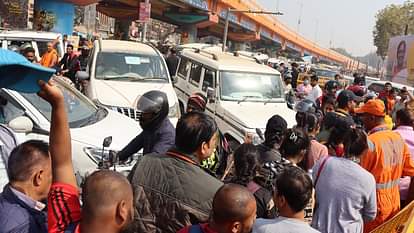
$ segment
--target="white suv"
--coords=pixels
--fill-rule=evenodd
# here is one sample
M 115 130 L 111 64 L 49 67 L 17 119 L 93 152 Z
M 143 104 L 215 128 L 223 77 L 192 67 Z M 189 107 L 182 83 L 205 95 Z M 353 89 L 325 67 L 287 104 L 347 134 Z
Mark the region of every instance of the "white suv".
M 288 123 L 289 128 L 295 125 L 295 112 L 287 107 L 284 94 L 284 86 L 279 72 L 267 66 L 260 63 L 254 59 L 247 58 L 235 53 L 226 53 L 208 50 L 184 48 L 180 56 L 181 58 L 175 79 L 175 86 L 180 105 L 181 111 L 184 111 L 189 96 L 197 91 L 205 94 L 208 98 L 207 113 L 214 116 L 219 127 L 231 144 L 242 143 L 246 133 L 254 133 L 254 143 L 256 144 L 263 140 L 263 136 L 259 132 L 264 133 L 266 123 L 271 116 L 278 114 L 284 118 Z
M 89 80 L 86 85 L 85 94 L 96 103 L 100 104 L 124 114 L 138 121 L 139 115 L 136 109 L 137 103 L 140 97 L 145 93 L 152 90 L 159 90 L 166 93 L 169 101 L 169 117 L 174 126 L 180 117 L 178 100 L 173 88 L 166 63 L 161 54 L 156 48 L 144 43 L 126 41 L 110 40 L 98 40 L 94 42 L 94 47 L 90 54 L 87 72 L 78 73 L 78 77 L 87 78 Z

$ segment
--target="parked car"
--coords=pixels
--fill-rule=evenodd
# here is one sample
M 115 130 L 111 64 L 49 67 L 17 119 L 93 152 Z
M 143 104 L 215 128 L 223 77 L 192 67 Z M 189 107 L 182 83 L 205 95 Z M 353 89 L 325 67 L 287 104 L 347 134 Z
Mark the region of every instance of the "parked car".
M 262 140 L 262 132 L 264 132 L 266 123 L 271 116 L 278 114 L 288 121 L 289 128 L 295 125 L 295 112 L 289 109 L 285 100 L 284 89 L 284 85 L 279 72 L 263 64 L 259 63 L 254 59 L 249 59 L 236 53 L 233 54 L 195 48 L 186 48 L 182 50 L 180 62 L 175 79 L 175 87 L 179 101 L 181 111 L 185 112 L 188 97 L 195 92 L 200 92 L 208 97 L 208 103 L 206 112 L 215 118 L 221 131 L 229 141 L 231 145 L 236 145 L 243 142 L 246 133 L 252 133 L 254 136 L 254 143 L 257 144 Z
M 369 83 L 368 90 L 377 94 L 378 94 L 383 91 L 385 87 L 385 83 L 391 83 L 394 89 L 398 92 L 400 92 L 404 86 L 405 87 L 406 87 L 408 91 L 412 94 L 414 94 L 414 88 L 410 86 L 392 82 L 386 81 L 373 81 Z
M 25 47 L 30 46 L 34 48 L 36 57 L 39 61 L 41 57 L 47 50 L 47 43 L 59 38 L 59 43 L 56 44 L 56 49 L 59 55 L 59 58 L 63 57 L 64 51 L 62 39 L 62 35 L 58 33 L 48 32 L 26 31 L 2 31 L 0 34 L 0 48 L 7 49 L 17 48 L 22 51 Z
M 90 100 L 66 82 L 63 77 L 54 77 L 56 84 L 62 91 L 65 100 L 72 140 L 72 149 L 74 166 L 77 177 L 82 178 L 87 174 L 97 169 L 98 165 L 102 160 L 102 155 L 108 156 L 111 150 L 113 155 L 120 150 L 136 136 L 141 132 L 139 124 L 135 121 L 121 114 L 93 104 Z M 24 93 L 2 88 L 0 93 L 2 113 L 4 121 L 0 123 L 8 124 L 17 134 L 20 140 L 26 140 L 35 139 L 48 141 L 51 116 L 51 106 L 35 93 Z M 125 164 L 127 165 L 118 166 L 118 170 L 126 173 L 132 168 L 132 164 Z M 103 148 L 104 139 L 108 137 L 112 137 L 111 143 Z
M 169 113 L 169 117 L 174 126 L 180 116 L 178 100 L 171 81 L 166 63 L 161 53 L 155 48 L 148 44 L 138 42 L 111 40 L 98 40 L 94 42 L 94 47 L 90 54 L 89 63 L 87 68 L 87 72 L 79 72 L 78 76 L 87 81 L 85 85 L 85 93 L 93 102 L 124 114 L 138 121 L 140 113 L 136 109 L 137 103 L 141 95 L 152 90 L 160 90 L 167 94 L 170 108 Z

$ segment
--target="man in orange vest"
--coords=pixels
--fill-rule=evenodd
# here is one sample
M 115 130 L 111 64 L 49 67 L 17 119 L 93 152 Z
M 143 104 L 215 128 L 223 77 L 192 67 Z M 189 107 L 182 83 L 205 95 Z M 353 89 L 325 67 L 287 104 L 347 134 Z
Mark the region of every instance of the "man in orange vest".
M 385 106 L 382 100 L 374 99 L 369 101 L 359 109 L 355 109 L 356 113 L 361 114 L 361 118 L 369 135 L 368 138 L 373 144 L 369 151 L 361 159 L 360 165 L 367 170 L 372 173 L 376 180 L 377 204 L 377 216 L 375 220 L 364 225 L 364 232 L 369 232 L 395 215 L 400 209 L 399 180 L 402 176 L 414 176 L 414 163 L 411 159 L 409 150 L 404 140 L 399 134 L 388 129 L 384 122 L 385 112 Z
M 48 42 L 50 43 L 47 43 L 47 50 L 42 56 L 40 62 L 41 65 L 45 67 L 52 68 L 58 63 L 58 54 L 56 50 L 55 51 L 54 46 L 52 42 Z

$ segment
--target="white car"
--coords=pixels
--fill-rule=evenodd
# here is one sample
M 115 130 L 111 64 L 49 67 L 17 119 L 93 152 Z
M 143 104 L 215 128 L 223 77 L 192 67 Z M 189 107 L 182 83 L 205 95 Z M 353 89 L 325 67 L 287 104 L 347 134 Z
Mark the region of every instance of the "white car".
M 173 88 L 166 63 L 161 54 L 157 49 L 147 44 L 143 43 L 127 41 L 107 40 L 98 40 L 94 42 L 94 47 L 90 54 L 89 63 L 87 68 L 87 72 L 79 72 L 78 77 L 83 76 L 88 80 L 85 89 L 85 94 L 94 102 L 124 114 L 136 120 L 139 120 L 139 114 L 136 109 L 137 103 L 140 97 L 145 93 L 152 90 L 159 90 L 165 92 L 168 98 L 169 104 L 169 118 L 175 127 L 180 115 L 178 101 L 176 94 Z
M 73 160 L 75 171 L 78 178 L 84 177 L 87 174 L 97 169 L 103 153 L 107 157 L 110 150 L 116 153 L 125 146 L 137 135 L 141 132 L 141 128 L 137 122 L 121 114 L 95 105 L 87 98 L 71 86 L 61 77 L 55 77 L 54 79 L 62 91 L 64 95 L 69 124 L 71 132 Z M 2 123 L 8 124 L 17 134 L 20 140 L 26 140 L 35 139 L 49 141 L 49 134 L 51 114 L 51 107 L 49 104 L 34 93 L 22 93 L 7 89 L 1 89 L 0 95 L 1 99 L 1 105 L 4 115 Z M 112 136 L 112 142 L 109 147 L 103 148 L 104 138 Z M 118 167 L 118 171 L 123 171 L 127 173 L 133 164 L 122 166 Z
M 387 81 L 371 81 L 368 87 L 368 90 L 377 94 L 381 93 L 384 90 L 386 82 L 387 83 L 391 83 L 393 88 L 397 91 L 400 92 L 404 86 L 408 91 L 409 92 L 412 94 L 414 94 L 414 88 L 410 86 L 398 83 L 391 82 Z
M 63 57 L 64 51 L 62 39 L 62 35 L 58 33 L 48 32 L 26 31 L 4 31 L 0 33 L 0 47 L 5 49 L 9 49 L 16 48 L 20 49 L 20 53 L 26 46 L 34 47 L 36 57 L 39 62 L 41 57 L 47 50 L 47 43 L 51 42 L 58 38 L 59 38 L 59 43 L 56 44 L 56 51 L 58 52 L 59 58 Z
M 243 142 L 246 133 L 251 133 L 254 135 L 253 140 L 255 144 L 259 143 L 262 139 L 265 128 L 267 122 L 273 115 L 278 114 L 286 120 L 290 128 L 296 124 L 295 119 L 295 112 L 289 109 L 285 100 L 284 89 L 284 85 L 279 72 L 265 65 L 243 56 L 243 57 L 236 53 L 235 54 L 211 51 L 195 48 L 194 49 L 186 48 L 181 53 L 181 58 L 175 79 L 175 87 L 180 103 L 180 107 L 183 112 L 186 108 L 187 101 L 190 95 L 196 92 L 202 93 L 208 97 L 207 113 L 214 117 L 220 129 L 231 145 L 236 145 Z

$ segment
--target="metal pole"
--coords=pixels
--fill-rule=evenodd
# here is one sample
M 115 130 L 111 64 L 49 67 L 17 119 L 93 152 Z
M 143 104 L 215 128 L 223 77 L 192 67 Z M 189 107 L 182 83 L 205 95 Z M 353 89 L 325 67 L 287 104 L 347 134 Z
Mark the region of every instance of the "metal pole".
M 224 31 L 223 40 L 222 51 L 225 52 L 226 48 L 227 40 L 228 32 L 229 22 L 230 8 L 228 8 L 226 14 L 226 18 Z
M 142 38 L 142 42 L 145 42 L 146 41 L 146 37 L 148 25 L 148 22 L 145 22 L 144 25 Z M 145 3 L 146 7 L 148 6 L 149 2 L 149 0 L 145 0 Z

